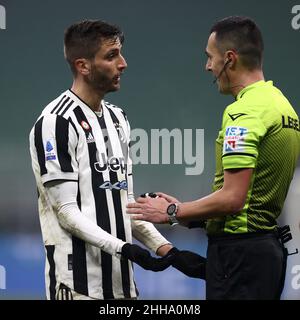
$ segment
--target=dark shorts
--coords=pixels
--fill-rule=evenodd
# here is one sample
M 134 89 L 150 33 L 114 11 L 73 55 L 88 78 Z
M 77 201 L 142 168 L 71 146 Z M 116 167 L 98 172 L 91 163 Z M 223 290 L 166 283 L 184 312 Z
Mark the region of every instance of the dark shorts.
M 253 234 L 248 234 L 234 235 L 219 237 L 209 237 L 207 253 L 206 286 L 206 298 L 209 300 L 256 300 L 269 299 L 267 300 L 279 299 L 283 288 L 286 264 L 286 258 L 283 246 L 274 233 L 257 233 Z

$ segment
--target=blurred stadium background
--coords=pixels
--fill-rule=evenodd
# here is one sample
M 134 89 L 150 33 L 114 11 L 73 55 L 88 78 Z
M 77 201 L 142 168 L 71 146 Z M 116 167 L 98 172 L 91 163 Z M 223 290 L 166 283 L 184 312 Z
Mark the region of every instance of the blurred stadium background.
M 203 174 L 195 176 L 185 176 L 185 165 L 136 165 L 134 169 L 135 175 L 135 190 L 137 194 L 149 191 L 164 191 L 184 200 L 191 200 L 205 195 L 210 192 L 214 171 L 214 141 L 221 124 L 222 110 L 233 98 L 219 95 L 212 82 L 211 75 L 204 73 L 206 58 L 204 54 L 208 33 L 213 21 L 229 15 L 242 14 L 254 18 L 261 27 L 265 42 L 265 52 L 264 67 L 266 79 L 271 79 L 288 97 L 296 110 L 300 114 L 299 74 L 300 30 L 293 29 L 291 22 L 296 14 L 291 12 L 296 2 L 287 0 L 271 1 L 253 0 L 249 3 L 236 0 L 223 1 L 219 0 L 203 1 L 190 0 L 180 1 L 171 0 L 159 1 L 120 0 L 112 1 L 94 0 L 78 1 L 0 0 L 0 4 L 6 8 L 6 30 L 0 30 L 0 55 L 1 59 L 0 88 L 1 121 L 0 132 L 1 147 L 0 186 L 0 267 L 0 299 L 44 299 L 44 255 L 38 217 L 36 189 L 31 167 L 28 145 L 28 134 L 43 106 L 71 85 L 71 74 L 63 57 L 63 30 L 73 22 L 86 18 L 101 19 L 121 25 L 126 37 L 123 52 L 129 66 L 122 80 L 121 90 L 108 96 L 107 100 L 124 108 L 129 116 L 132 128 L 144 128 L 149 134 L 151 128 L 205 129 L 204 154 L 205 164 Z M 136 267 L 136 279 L 141 299 L 205 299 L 205 285 L 203 281 L 189 278 L 171 268 L 161 273 L 146 272 Z M 299 217 L 300 173 L 299 168 L 290 191 L 281 222 L 290 224 L 294 238 L 289 244 L 289 252 L 296 252 L 300 242 Z M 206 236 L 201 229 L 188 230 L 181 227 L 171 228 L 167 226 L 159 229 L 177 246 L 206 255 Z M 289 257 L 286 285 L 282 299 L 300 299 L 300 253 Z

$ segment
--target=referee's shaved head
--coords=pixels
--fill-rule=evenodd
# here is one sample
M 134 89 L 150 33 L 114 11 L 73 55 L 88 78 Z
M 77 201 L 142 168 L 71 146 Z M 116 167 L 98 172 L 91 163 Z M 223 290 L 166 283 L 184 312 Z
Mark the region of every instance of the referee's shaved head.
M 80 22 L 79 22 L 72 25 L 65 30 L 64 39 L 64 51 L 65 57 L 69 64 L 74 75 L 77 73 L 74 63 L 76 59 L 82 58 L 89 59 L 93 59 L 98 50 L 100 49 L 102 41 L 111 39 L 117 41 L 118 39 L 122 45 L 124 38 L 123 33 L 118 26 L 110 24 L 106 22 L 99 20 L 85 20 Z
M 221 53 L 224 53 L 228 50 L 235 50 L 239 54 L 241 61 L 245 68 L 250 70 L 259 69 L 262 67 L 262 58 L 264 46 L 261 32 L 256 23 L 248 17 L 238 16 L 230 16 L 219 21 L 214 24 L 209 33 L 216 33 L 216 44 Z

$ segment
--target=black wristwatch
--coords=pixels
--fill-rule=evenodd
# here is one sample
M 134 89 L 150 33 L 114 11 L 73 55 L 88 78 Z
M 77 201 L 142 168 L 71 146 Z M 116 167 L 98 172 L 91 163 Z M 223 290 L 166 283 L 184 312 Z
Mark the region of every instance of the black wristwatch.
M 168 206 L 167 211 L 169 223 L 172 226 L 179 224 L 179 223 L 176 217 L 178 209 L 178 205 L 177 203 L 173 203 Z

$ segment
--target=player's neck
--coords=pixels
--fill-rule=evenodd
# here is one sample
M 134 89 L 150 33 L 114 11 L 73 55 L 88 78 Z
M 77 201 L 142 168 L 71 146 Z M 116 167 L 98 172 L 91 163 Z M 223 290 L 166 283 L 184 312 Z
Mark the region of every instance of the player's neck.
M 96 112 L 101 111 L 101 101 L 104 97 L 104 93 L 102 93 L 98 91 L 96 91 L 85 83 L 85 82 L 78 79 L 75 79 L 71 88 L 72 91 L 94 111 Z
M 236 97 L 241 90 L 242 90 L 246 87 L 254 83 L 259 81 L 264 80 L 264 75 L 262 70 L 253 70 L 255 71 L 244 72 L 238 75 L 237 74 L 237 79 L 234 81 L 233 79 L 231 86 L 231 92 L 234 97 Z

